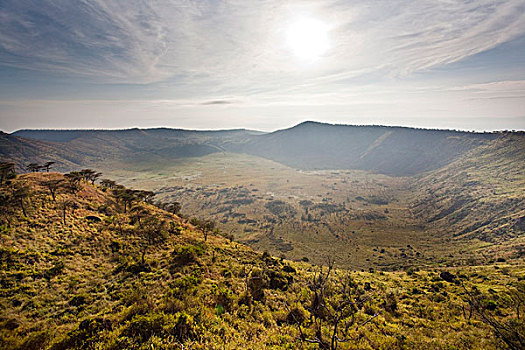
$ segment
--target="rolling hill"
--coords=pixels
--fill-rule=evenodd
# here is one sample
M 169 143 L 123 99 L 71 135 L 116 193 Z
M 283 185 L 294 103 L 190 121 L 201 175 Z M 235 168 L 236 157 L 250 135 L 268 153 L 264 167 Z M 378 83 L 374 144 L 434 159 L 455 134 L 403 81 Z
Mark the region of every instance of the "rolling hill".
M 136 198 L 127 208 L 123 205 L 122 188 L 112 189 L 81 180 L 73 186 L 68 177 L 58 173 L 32 173 L 18 176 L 0 184 L 0 267 L 0 348 L 8 350 L 113 349 L 291 349 L 339 349 L 448 349 L 452 348 L 495 349 L 509 344 L 517 348 L 523 339 L 523 321 L 518 315 L 523 312 L 523 305 L 512 302 L 523 297 L 523 266 L 501 262 L 488 266 L 383 272 L 368 271 L 352 272 L 330 267 L 322 267 L 276 258 L 267 253 L 258 253 L 243 245 L 228 239 L 219 231 L 211 232 L 206 240 L 201 230 L 184 219 Z M 52 195 L 47 184 L 57 181 L 63 184 Z

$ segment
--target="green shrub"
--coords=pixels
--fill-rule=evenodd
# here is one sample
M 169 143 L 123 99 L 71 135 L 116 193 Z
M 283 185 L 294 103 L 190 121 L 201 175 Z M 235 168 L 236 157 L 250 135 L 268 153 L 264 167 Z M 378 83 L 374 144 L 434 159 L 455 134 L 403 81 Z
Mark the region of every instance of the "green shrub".
M 190 245 L 187 246 L 175 248 L 171 255 L 172 259 L 171 261 L 172 265 L 179 266 L 184 266 L 196 262 L 198 257 L 204 254 L 205 249 L 203 245 Z
M 168 295 L 173 297 L 180 298 L 184 295 L 190 292 L 202 282 L 202 273 L 200 269 L 196 269 L 190 274 L 184 276 L 175 280 L 170 282 L 169 285 L 170 289 Z

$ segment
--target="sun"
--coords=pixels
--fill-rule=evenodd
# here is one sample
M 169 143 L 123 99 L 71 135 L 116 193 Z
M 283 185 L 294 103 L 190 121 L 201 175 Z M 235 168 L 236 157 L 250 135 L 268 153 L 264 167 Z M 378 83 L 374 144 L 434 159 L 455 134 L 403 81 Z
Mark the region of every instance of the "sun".
M 328 35 L 329 29 L 328 25 L 319 20 L 312 18 L 301 18 L 291 23 L 286 32 L 286 38 L 288 46 L 297 58 L 304 61 L 315 61 L 327 51 L 329 47 L 329 39 Z

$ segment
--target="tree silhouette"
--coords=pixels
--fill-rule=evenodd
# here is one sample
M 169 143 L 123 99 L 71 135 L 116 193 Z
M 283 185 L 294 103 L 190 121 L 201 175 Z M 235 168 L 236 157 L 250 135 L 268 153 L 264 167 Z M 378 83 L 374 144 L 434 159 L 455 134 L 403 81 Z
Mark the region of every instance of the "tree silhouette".
M 139 226 L 141 226 L 141 221 L 142 219 L 147 217 L 150 215 L 150 211 L 148 209 L 141 205 L 135 205 L 130 211 L 130 217 L 132 221 L 133 224 L 138 223 Z
M 76 171 L 72 171 L 72 172 L 65 174 L 64 176 L 68 182 L 67 187 L 71 193 L 75 193 L 79 191 L 80 189 L 80 183 L 82 179 L 82 175 L 80 172 Z
M 31 192 L 30 193 L 30 188 L 27 184 L 23 183 L 15 183 L 12 190 L 12 195 L 14 200 L 20 207 L 22 211 L 24 216 L 28 216 L 27 215 L 25 204 L 25 200 L 30 196 Z
M 54 179 L 50 180 L 46 180 L 41 182 L 41 185 L 48 188 L 52 197 L 53 201 L 57 202 L 56 201 L 56 193 L 59 188 L 63 185 L 64 181 L 63 179 Z
M 113 193 L 117 201 L 118 202 L 122 202 L 124 206 L 124 213 L 126 213 L 128 207 L 131 207 L 132 203 L 138 199 L 136 195 L 136 191 L 134 190 L 125 188 L 124 186 L 118 185 L 114 190 L 113 188 Z
M 156 195 L 154 192 L 150 191 L 139 190 L 135 190 L 135 195 L 139 201 L 140 200 L 141 200 L 147 203 L 152 204 L 154 196 Z
M 39 171 L 42 167 L 42 166 L 36 163 L 31 163 L 27 165 L 26 168 L 29 172 L 39 172 Z
M 59 207 L 62 211 L 63 224 L 65 225 L 67 224 L 66 219 L 67 210 L 69 207 L 73 207 L 74 204 L 76 204 L 73 200 L 67 199 L 65 199 L 61 201 L 60 200 Z
M 101 185 L 106 188 L 112 189 L 116 187 L 117 185 L 115 181 L 107 179 L 102 179 L 100 182 Z
M 47 169 L 46 170 L 46 172 L 49 172 L 50 167 L 54 164 L 55 164 L 57 163 L 53 161 L 49 161 L 45 163 L 44 164 L 42 167 L 43 168 Z
M 181 209 L 182 207 L 180 202 L 172 202 L 167 204 L 166 203 L 165 210 L 166 210 L 176 215 L 180 214 Z

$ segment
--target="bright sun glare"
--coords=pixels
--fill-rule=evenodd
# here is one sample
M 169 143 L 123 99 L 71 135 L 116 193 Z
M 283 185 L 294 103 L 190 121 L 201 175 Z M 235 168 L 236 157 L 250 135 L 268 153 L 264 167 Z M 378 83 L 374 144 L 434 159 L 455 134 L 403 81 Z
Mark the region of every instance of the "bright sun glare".
M 328 32 L 328 26 L 321 21 L 311 18 L 304 18 L 297 20 L 290 25 L 286 33 L 287 42 L 294 55 L 298 58 L 305 61 L 314 61 L 317 59 L 327 51 L 329 47 Z

